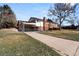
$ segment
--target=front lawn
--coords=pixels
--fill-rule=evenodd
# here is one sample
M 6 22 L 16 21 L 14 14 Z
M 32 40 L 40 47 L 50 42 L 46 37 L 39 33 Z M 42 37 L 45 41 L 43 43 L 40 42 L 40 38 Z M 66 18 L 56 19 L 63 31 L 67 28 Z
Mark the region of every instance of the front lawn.
M 60 30 L 62 31 L 56 30 L 52 30 L 54 31 L 47 31 L 41 32 L 39 33 L 44 34 L 56 37 L 63 38 L 76 41 L 79 41 L 79 31 L 67 30 Z
M 60 55 L 59 54 L 51 49 L 51 48 L 44 44 L 38 41 L 23 33 L 19 32 L 4 30 L 0 30 L 0 56 L 52 56 L 50 55 L 54 56 L 52 55 L 56 56 Z

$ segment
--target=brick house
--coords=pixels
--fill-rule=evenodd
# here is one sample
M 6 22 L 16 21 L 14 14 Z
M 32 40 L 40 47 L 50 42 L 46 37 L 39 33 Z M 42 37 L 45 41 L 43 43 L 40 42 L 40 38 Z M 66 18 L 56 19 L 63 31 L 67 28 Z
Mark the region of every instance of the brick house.
M 18 29 L 21 31 L 44 31 L 55 28 L 58 28 L 58 25 L 54 22 L 49 19 L 47 19 L 44 17 L 43 19 L 35 18 L 37 17 L 32 17 L 28 20 L 30 21 L 18 21 Z

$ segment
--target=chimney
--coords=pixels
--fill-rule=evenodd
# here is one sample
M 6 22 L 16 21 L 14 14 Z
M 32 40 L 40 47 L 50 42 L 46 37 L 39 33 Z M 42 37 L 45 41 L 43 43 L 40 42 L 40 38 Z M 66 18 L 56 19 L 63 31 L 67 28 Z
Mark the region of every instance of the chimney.
M 45 19 L 47 18 L 43 17 L 43 29 L 45 32 L 45 22 L 46 20 Z

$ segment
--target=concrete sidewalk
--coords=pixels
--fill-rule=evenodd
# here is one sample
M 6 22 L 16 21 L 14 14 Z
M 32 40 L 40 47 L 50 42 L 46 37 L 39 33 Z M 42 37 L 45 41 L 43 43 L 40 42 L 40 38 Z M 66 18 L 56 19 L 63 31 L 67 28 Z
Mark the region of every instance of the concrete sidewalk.
M 76 56 L 79 56 L 79 48 L 78 48 L 79 47 L 79 42 L 76 42 L 76 41 L 66 40 L 66 39 L 56 38 L 56 37 L 51 37 L 52 36 L 44 35 L 44 34 L 40 34 L 36 32 L 25 32 L 28 35 L 38 40 L 51 47 L 50 47 L 62 55 L 69 55 L 69 56 L 73 56 L 76 55 Z M 76 51 L 77 53 L 75 53 Z M 78 48 L 78 49 L 77 48 Z M 77 50 L 77 51 L 76 50 Z

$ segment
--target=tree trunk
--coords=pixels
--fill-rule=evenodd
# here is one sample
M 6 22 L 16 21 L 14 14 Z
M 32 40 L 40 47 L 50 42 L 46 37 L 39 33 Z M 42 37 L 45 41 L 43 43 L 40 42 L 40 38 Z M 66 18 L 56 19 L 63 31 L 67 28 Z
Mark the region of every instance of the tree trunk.
M 59 26 L 59 30 L 61 30 L 62 29 L 60 24 Z
M 60 19 L 59 30 L 63 29 L 61 27 L 61 19 Z

